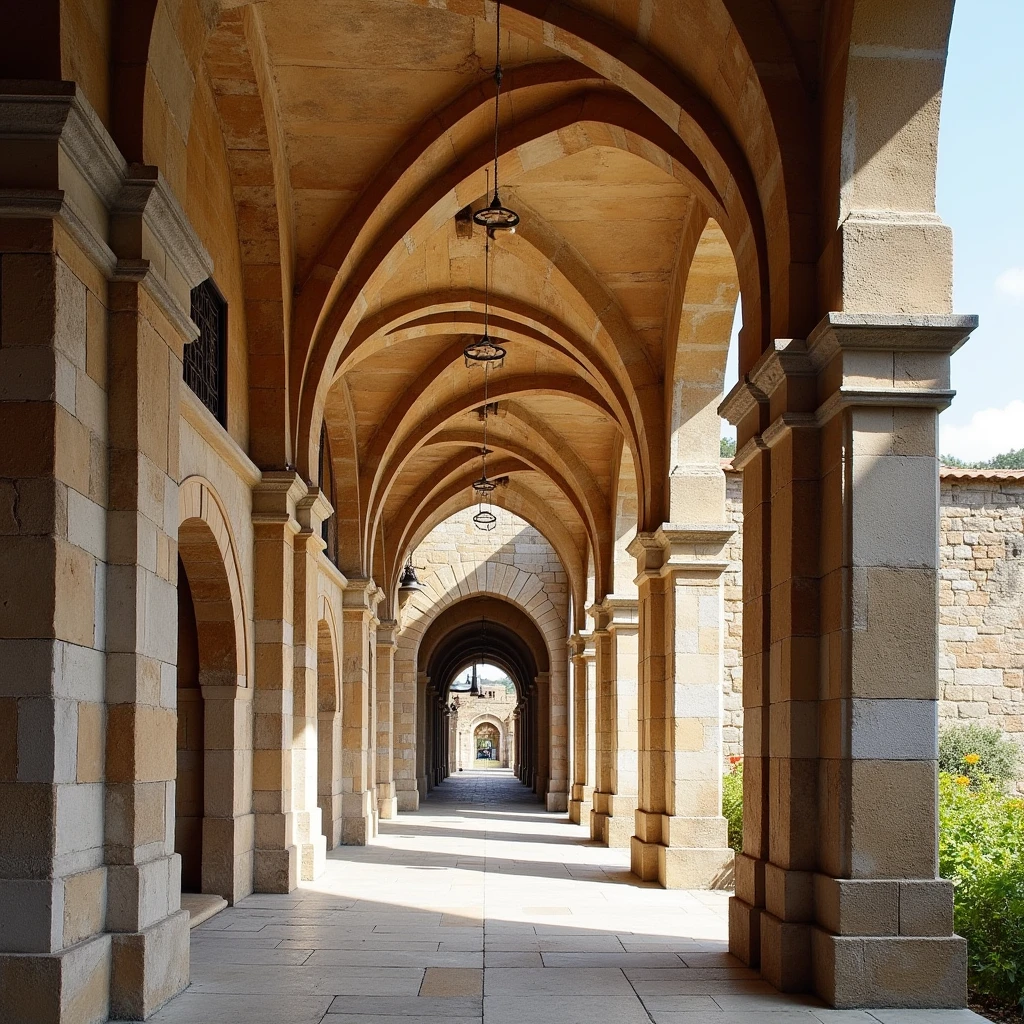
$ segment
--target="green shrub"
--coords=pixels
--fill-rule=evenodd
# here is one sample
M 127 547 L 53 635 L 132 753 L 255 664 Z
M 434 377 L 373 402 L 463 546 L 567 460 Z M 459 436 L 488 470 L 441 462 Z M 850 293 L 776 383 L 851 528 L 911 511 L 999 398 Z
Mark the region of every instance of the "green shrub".
M 722 812 L 728 822 L 728 844 L 735 852 L 741 852 L 742 848 L 743 820 L 743 764 L 741 760 L 735 762 L 730 770 L 723 778 Z
M 1017 779 L 1020 762 L 1020 747 L 996 728 L 972 724 L 948 726 L 939 733 L 939 770 L 954 776 L 965 775 L 974 783 L 989 779 L 1001 787 Z
M 1024 801 L 1006 796 L 994 781 L 983 778 L 972 782 L 964 772 L 954 776 L 943 771 L 939 778 L 940 805 L 939 854 L 941 875 L 954 881 L 955 930 L 967 940 L 969 983 L 973 991 L 1015 1003 L 1024 1003 Z

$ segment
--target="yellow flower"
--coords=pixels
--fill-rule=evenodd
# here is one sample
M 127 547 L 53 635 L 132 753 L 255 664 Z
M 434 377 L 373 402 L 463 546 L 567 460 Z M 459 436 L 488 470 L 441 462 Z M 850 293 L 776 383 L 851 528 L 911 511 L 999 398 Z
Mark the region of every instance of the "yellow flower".
M 954 781 L 958 785 L 962 787 L 967 787 L 970 783 L 969 777 L 961 775 L 956 777 Z
M 964 763 L 970 765 L 974 765 L 979 763 L 981 759 L 979 754 L 975 753 L 968 753 L 963 759 Z

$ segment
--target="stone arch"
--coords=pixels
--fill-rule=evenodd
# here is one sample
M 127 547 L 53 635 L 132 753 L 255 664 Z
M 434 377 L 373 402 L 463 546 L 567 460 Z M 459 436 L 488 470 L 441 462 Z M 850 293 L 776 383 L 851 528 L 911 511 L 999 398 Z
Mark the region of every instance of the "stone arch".
M 475 742 L 479 731 L 485 726 L 490 726 L 497 730 L 498 742 L 497 755 L 496 759 L 501 766 L 505 767 L 508 756 L 508 739 L 505 724 L 496 716 L 492 714 L 481 714 L 472 719 L 466 728 L 473 742 L 471 749 L 475 749 Z
M 333 610 L 326 595 L 321 594 L 318 601 L 317 646 L 317 793 L 328 850 L 341 844 L 342 814 L 341 753 L 342 748 L 341 683 L 341 671 L 338 632 Z
M 569 593 L 563 610 L 555 607 L 548 595 L 548 584 L 538 573 L 521 570 L 490 555 L 464 572 L 462 565 L 432 563 L 430 572 L 423 577 L 424 590 L 411 596 L 401 610 L 401 625 L 395 655 L 395 700 L 410 703 L 415 698 L 419 709 L 423 706 L 417 692 L 425 682 L 418 660 L 419 647 L 432 623 L 445 611 L 458 603 L 477 597 L 492 597 L 512 605 L 529 618 L 538 631 L 546 648 L 548 671 L 537 673 L 548 692 L 543 710 L 548 716 L 546 728 L 542 731 L 549 739 L 537 788 L 551 810 L 565 810 L 567 806 L 568 742 L 567 650 Z M 398 776 L 398 760 L 414 761 L 416 751 L 396 749 L 396 780 Z
M 184 480 L 179 489 L 178 553 L 194 608 L 197 639 L 197 692 L 189 695 L 200 704 L 192 709 L 194 720 L 203 717 L 201 759 L 203 780 L 201 842 L 201 892 L 219 894 L 232 903 L 253 890 L 252 850 L 243 847 L 244 820 L 252 817 L 251 791 L 237 782 L 247 771 L 245 761 L 252 758 L 252 689 L 248 685 L 248 639 L 237 551 L 223 504 L 210 482 L 195 475 Z
M 714 218 L 693 218 L 690 235 L 684 242 L 689 250 L 685 276 L 681 277 L 678 309 L 673 312 L 675 342 L 666 346 L 666 386 L 669 507 L 669 523 L 694 523 L 709 518 L 709 509 L 719 509 L 719 520 L 724 516 L 724 482 L 720 465 L 720 419 L 718 410 L 724 387 L 725 368 L 739 293 L 739 280 L 732 248 Z

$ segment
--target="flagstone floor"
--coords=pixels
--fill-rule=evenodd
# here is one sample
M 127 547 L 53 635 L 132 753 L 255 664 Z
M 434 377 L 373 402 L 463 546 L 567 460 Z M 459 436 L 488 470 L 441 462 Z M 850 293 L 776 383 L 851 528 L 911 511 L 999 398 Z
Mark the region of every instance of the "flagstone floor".
M 434 791 L 419 812 L 382 824 L 380 838 L 367 847 L 344 847 L 329 854 L 326 874 L 288 895 L 253 895 L 192 930 L 192 986 L 151 1019 L 162 1024 L 597 1024 L 956 1024 L 983 1019 L 967 1011 L 833 1011 L 812 998 L 781 995 L 727 954 L 727 893 L 668 891 L 641 883 L 628 872 L 628 852 L 591 845 L 585 830 L 545 811 L 508 771 L 463 772 Z

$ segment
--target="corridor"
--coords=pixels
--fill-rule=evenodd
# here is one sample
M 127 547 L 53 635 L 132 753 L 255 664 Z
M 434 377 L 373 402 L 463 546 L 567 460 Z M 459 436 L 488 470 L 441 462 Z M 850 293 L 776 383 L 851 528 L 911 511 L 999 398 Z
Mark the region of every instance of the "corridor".
M 252 895 L 192 931 L 192 985 L 153 1018 L 163 1024 L 467 1024 L 646 1024 L 715 1024 L 945 1024 L 981 1020 L 969 1011 L 840 1011 L 824 1009 L 814 996 L 782 996 L 727 954 L 727 893 L 670 891 L 638 882 L 628 871 L 628 851 L 598 847 L 563 815 L 547 813 L 508 770 L 464 771 L 438 786 L 418 812 L 381 824 L 381 837 L 365 847 L 342 847 L 329 854 L 326 874 L 287 895 Z

